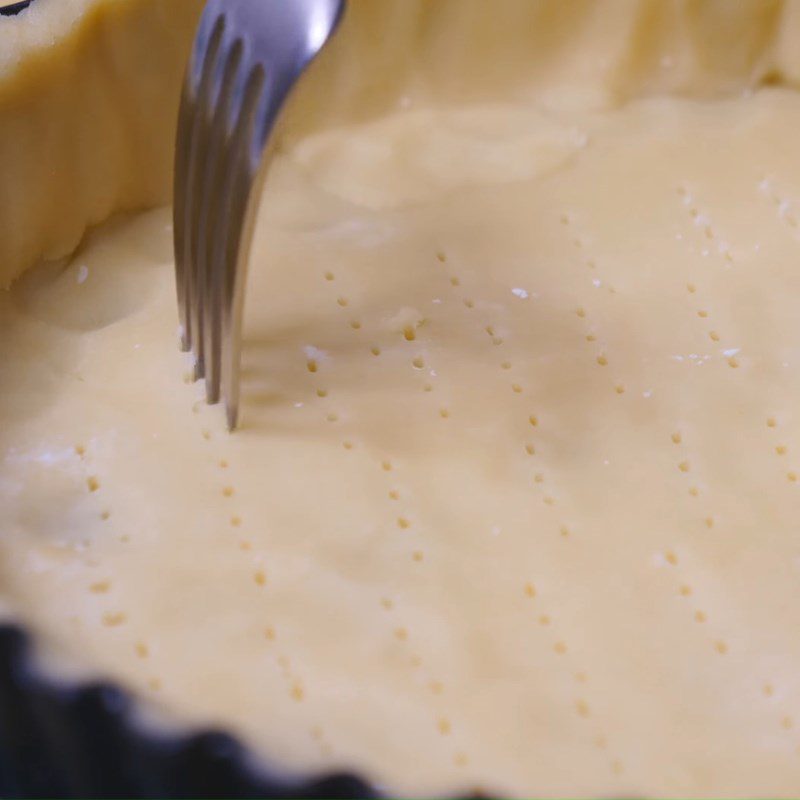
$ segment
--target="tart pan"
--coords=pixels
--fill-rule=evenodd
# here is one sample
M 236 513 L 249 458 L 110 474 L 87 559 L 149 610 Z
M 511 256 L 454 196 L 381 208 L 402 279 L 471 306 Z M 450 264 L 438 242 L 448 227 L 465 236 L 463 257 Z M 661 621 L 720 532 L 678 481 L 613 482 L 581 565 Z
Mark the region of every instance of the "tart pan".
M 353 775 L 341 773 L 301 780 L 281 776 L 277 770 L 258 771 L 251 766 L 254 760 L 235 739 L 221 731 L 204 730 L 181 736 L 156 736 L 138 729 L 132 720 L 135 701 L 121 689 L 103 681 L 64 686 L 39 674 L 34 665 L 30 635 L 17 626 L 0 625 L 0 797 L 5 798 L 149 798 L 378 798 L 378 792 L 365 781 Z
M 16 14 L 25 8 L 30 4 L 31 0 L 20 0 L 20 1 L 6 6 L 0 7 L 0 15 L 14 15 Z

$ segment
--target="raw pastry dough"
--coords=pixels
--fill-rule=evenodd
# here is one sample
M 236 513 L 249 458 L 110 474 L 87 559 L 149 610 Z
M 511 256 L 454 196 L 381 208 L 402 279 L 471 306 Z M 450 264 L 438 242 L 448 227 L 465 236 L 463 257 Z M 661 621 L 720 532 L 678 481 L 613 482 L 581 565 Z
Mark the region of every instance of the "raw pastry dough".
M 176 319 L 168 210 L 117 218 L 94 231 L 71 257 L 29 269 L 0 299 L 0 600 L 5 613 L 36 631 L 44 663 L 59 675 L 105 674 L 134 690 L 158 725 L 215 724 L 236 732 L 267 763 L 298 771 L 352 768 L 399 795 L 451 794 L 476 787 L 510 796 L 793 796 L 800 781 L 800 548 L 800 449 L 797 249 L 800 235 L 799 98 L 790 86 L 794 4 L 502 3 L 489 21 L 483 3 L 370 3 L 357 3 L 321 77 L 296 102 L 317 110 L 290 125 L 266 189 L 247 294 L 242 429 L 228 436 L 220 409 L 206 406 L 175 346 Z M 35 255 L 68 247 L 86 222 L 116 206 L 149 201 L 164 191 L 165 162 L 156 160 L 151 184 L 129 184 L 128 139 L 119 133 L 116 156 L 87 158 L 85 180 L 39 180 L 69 202 L 69 233 L 49 228 L 57 212 L 18 218 L 19 237 L 5 251 L 6 280 Z M 335 114 L 316 93 L 334 74 L 353 83 Z M 15 192 L 29 211 L 42 201 L 27 193 L 1 147 L 4 192 Z M 355 80 L 349 54 L 359 49 L 376 70 Z M 97 101 L 111 126 L 129 96 Z M 358 34 L 382 25 L 397 33 L 370 47 Z M 1 114 L 18 79 L 5 62 Z M 416 43 L 407 60 L 392 61 L 407 41 Z M 124 2 L 134 17 L 155 4 Z M 765 75 L 786 86 L 758 87 Z M 490 49 L 503 32 L 509 49 Z

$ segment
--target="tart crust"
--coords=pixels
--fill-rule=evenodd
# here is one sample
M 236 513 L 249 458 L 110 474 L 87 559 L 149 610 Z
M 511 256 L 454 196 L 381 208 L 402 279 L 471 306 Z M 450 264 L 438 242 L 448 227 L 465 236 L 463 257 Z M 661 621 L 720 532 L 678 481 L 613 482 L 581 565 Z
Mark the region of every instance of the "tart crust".
M 0 18 L 0 149 L 0 287 L 7 287 L 22 269 L 40 258 L 58 258 L 74 250 L 88 226 L 101 221 L 115 210 L 145 207 L 167 202 L 170 196 L 172 151 L 181 77 L 202 2 L 198 0 L 37 0 L 17 17 Z

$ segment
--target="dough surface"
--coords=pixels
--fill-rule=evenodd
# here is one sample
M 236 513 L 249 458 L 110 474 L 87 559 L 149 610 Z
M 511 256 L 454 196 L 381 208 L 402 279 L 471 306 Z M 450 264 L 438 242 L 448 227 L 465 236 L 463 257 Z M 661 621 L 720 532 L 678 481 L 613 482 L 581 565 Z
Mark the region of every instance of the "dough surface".
M 302 773 L 352 768 L 399 796 L 430 796 L 480 788 L 509 796 L 794 796 L 800 779 L 800 543 L 799 328 L 800 164 L 796 155 L 800 99 L 791 87 L 708 91 L 661 93 L 614 103 L 576 98 L 556 77 L 569 73 L 566 54 L 547 78 L 554 94 L 524 101 L 516 91 L 433 103 L 414 99 L 309 131 L 290 128 L 267 183 L 250 273 L 245 328 L 242 428 L 228 436 L 220 408 L 206 406 L 177 347 L 169 210 L 116 217 L 91 233 L 72 256 L 28 269 L 0 299 L 0 612 L 35 630 L 44 666 L 57 674 L 109 676 L 133 690 L 157 725 L 220 725 L 238 734 L 260 760 Z M 735 76 L 752 87 L 773 52 L 765 44 Z M 610 32 L 594 29 L 581 48 L 608 48 Z M 766 19 L 766 4 L 749 7 L 748 32 Z M 661 4 L 612 6 L 641 17 Z M 768 46 L 783 40 L 781 10 Z M 679 54 L 667 69 L 692 71 Z
M 35 0 L 30 7 L 14 17 L 0 17 L 0 291 L 24 269 L 40 258 L 57 259 L 74 251 L 89 225 L 100 223 L 114 211 L 146 208 L 170 200 L 172 156 L 181 77 L 203 0 Z
M 350 0 L 343 26 L 293 97 L 295 109 L 284 121 L 284 137 L 290 143 L 327 127 L 378 118 L 405 106 L 436 108 L 444 105 L 508 101 L 545 108 L 615 108 L 634 98 L 663 93 L 708 99 L 769 83 L 796 86 L 800 80 L 800 0 L 531 0 L 499 0 L 487 15 L 485 0 Z M 100 222 L 115 210 L 139 209 L 170 201 L 174 133 L 181 79 L 203 0 L 36 0 L 24 13 L 0 21 L 0 288 L 6 288 L 20 272 L 40 258 L 57 259 L 73 251 L 89 226 Z

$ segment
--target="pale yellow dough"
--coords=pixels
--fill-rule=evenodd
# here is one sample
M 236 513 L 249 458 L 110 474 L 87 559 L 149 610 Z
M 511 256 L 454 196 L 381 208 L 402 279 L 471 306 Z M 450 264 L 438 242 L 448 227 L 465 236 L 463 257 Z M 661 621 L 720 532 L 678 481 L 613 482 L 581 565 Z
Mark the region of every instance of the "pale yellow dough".
M 351 0 L 339 33 L 293 100 L 298 110 L 286 121 L 284 136 L 290 141 L 343 121 L 374 119 L 410 103 L 424 107 L 503 100 L 550 109 L 612 108 L 634 98 L 660 93 L 706 99 L 754 87 L 765 81 L 795 86 L 800 82 L 800 0 L 492 0 L 489 12 L 486 0 Z M 202 0 L 36 0 L 26 12 L 0 22 L 0 289 L 39 257 L 58 258 L 72 251 L 87 228 L 117 209 L 134 209 L 167 201 L 170 197 L 172 152 L 180 82 Z
M 795 797 L 800 783 L 800 325 L 800 157 L 800 97 L 789 87 L 757 88 L 792 29 L 794 5 L 607 4 L 616 22 L 672 11 L 683 23 L 657 69 L 684 75 L 671 95 L 610 100 L 572 90 L 603 82 L 552 55 L 524 102 L 510 78 L 488 98 L 450 93 L 436 103 L 409 92 L 337 126 L 291 126 L 266 187 L 251 269 L 245 330 L 242 428 L 228 436 L 220 408 L 206 406 L 177 347 L 169 211 L 116 218 L 91 234 L 71 258 L 30 268 L 0 299 L 0 610 L 35 630 L 45 666 L 57 674 L 109 676 L 133 690 L 159 726 L 219 725 L 239 735 L 261 762 L 301 773 L 350 768 L 400 796 L 448 795 L 477 788 L 510 796 Z M 686 32 L 698 17 L 714 32 L 729 25 L 729 63 L 704 72 L 687 56 Z M 616 48 L 616 29 L 602 29 L 596 6 L 578 5 L 592 22 L 559 33 L 587 60 Z M 557 23 L 556 5 L 508 3 L 505 25 L 537 8 L 542 26 Z M 748 50 L 744 34 L 761 25 L 771 32 Z M 356 3 L 349 36 L 370 15 Z M 657 83 L 631 67 L 645 96 Z
M 0 17 L 0 291 L 21 271 L 39 257 L 58 258 L 72 252 L 89 225 L 100 222 L 115 210 L 143 208 L 170 200 L 172 155 L 180 82 L 202 0 L 35 0 L 29 9 L 13 17 Z

